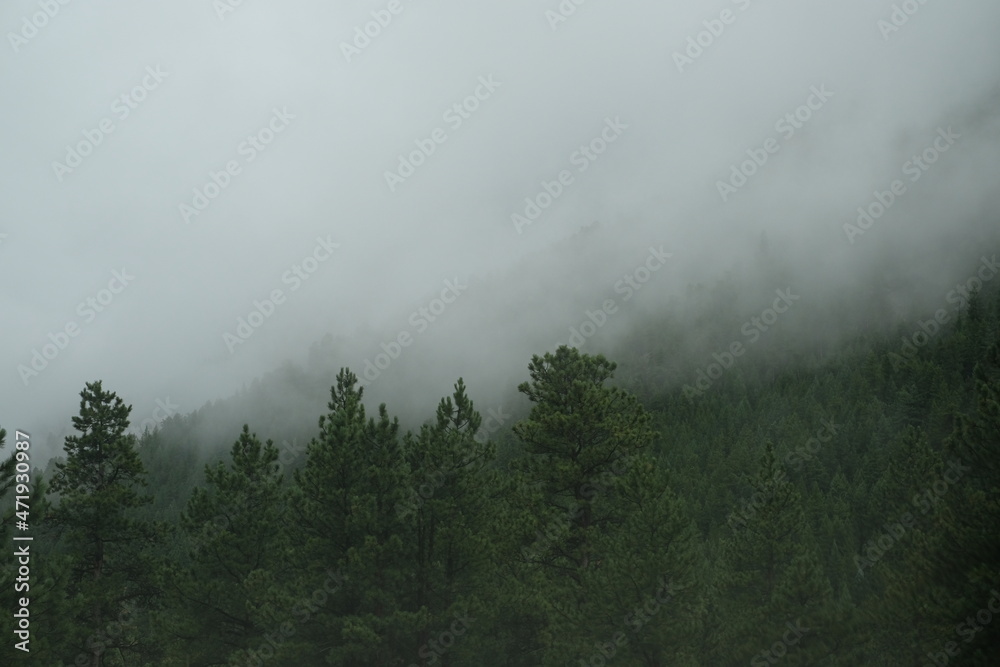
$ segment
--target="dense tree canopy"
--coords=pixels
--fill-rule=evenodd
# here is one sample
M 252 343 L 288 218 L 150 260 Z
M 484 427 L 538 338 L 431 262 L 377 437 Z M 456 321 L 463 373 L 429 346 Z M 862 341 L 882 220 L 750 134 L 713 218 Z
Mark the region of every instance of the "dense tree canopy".
M 353 372 L 342 368 L 329 391 L 328 411 L 309 425 L 293 414 L 247 408 L 262 419 L 226 436 L 228 456 L 204 458 L 192 435 L 224 407 L 212 405 L 140 437 L 128 435 L 130 407 L 98 382 L 87 384 L 62 456 L 31 474 L 29 500 L 37 527 L 31 588 L 33 651 L 29 656 L 12 648 L 14 621 L 7 613 L 3 664 L 160 665 L 650 665 L 996 665 L 1000 655 L 1000 297 L 995 291 L 974 296 L 965 311 L 920 349 L 905 350 L 898 335 L 868 334 L 779 365 L 773 349 L 747 356 L 698 394 L 683 391 L 670 351 L 684 339 L 671 321 L 648 321 L 620 347 L 619 362 L 564 346 L 531 359 L 516 423 L 488 432 L 462 378 L 425 423 L 405 431 L 384 403 L 371 410 Z M 17 450 L 0 463 L 4 539 L 12 543 Z M 17 563 L 5 548 L 0 577 L 6 609 L 15 608 Z

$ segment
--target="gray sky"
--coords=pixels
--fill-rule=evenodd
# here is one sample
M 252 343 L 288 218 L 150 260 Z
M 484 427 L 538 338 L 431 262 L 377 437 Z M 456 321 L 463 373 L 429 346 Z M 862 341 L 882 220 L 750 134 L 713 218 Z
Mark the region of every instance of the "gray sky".
M 763 229 L 808 281 L 834 288 L 886 257 L 921 259 L 931 303 L 981 250 L 976 240 L 996 229 L 1000 6 L 991 0 L 909 2 L 756 0 L 698 2 L 510 0 L 492 3 L 418 1 L 341 3 L 183 0 L 129 4 L 16 0 L 0 7 L 4 150 L 0 152 L 0 306 L 3 356 L 0 367 L 0 425 L 37 432 L 68 427 L 85 381 L 101 379 L 133 406 L 133 422 L 149 419 L 167 398 L 184 413 L 225 395 L 288 359 L 303 363 L 310 345 L 328 333 L 350 340 L 347 363 L 359 374 L 385 343 L 410 334 L 409 359 L 449 356 L 441 376 L 476 375 L 486 384 L 524 375 L 529 353 L 550 350 L 582 316 L 576 302 L 599 304 L 657 248 L 672 255 L 643 292 L 647 307 L 688 283 L 720 275 L 754 246 Z M 843 229 L 897 179 L 901 187 L 885 214 L 859 235 Z M 567 258 L 563 241 L 596 220 L 602 225 L 581 252 Z M 236 344 L 238 319 L 259 317 L 262 324 Z M 511 218 L 528 215 L 526 197 L 546 206 L 530 224 Z M 412 176 L 399 160 L 422 147 Z M 449 385 L 428 393 L 427 415 Z M 449 281 L 460 286 L 435 307 Z M 433 322 L 416 312 L 443 307 Z M 911 163 L 926 151 L 934 164 Z M 264 304 L 279 289 L 281 304 Z

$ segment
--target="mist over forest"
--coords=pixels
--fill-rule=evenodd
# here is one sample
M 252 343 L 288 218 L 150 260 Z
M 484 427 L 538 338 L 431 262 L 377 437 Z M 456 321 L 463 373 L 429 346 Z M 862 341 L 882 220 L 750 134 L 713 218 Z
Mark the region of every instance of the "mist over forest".
M 0 489 L 6 557 L 0 560 L 4 664 L 71 665 L 996 665 L 998 656 L 1000 464 L 1000 6 L 990 2 L 726 0 L 681 3 L 511 0 L 493 5 L 385 0 L 357 3 L 211 1 L 100 7 L 61 0 L 17 0 L 0 7 L 4 150 L 0 152 L 0 306 L 4 360 L 0 367 Z

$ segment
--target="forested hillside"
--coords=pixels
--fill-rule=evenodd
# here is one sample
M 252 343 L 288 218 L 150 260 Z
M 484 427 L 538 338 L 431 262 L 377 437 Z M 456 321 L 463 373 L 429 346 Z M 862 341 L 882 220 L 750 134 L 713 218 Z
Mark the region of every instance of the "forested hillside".
M 154 432 L 129 434 L 130 407 L 104 382 L 87 383 L 62 456 L 32 474 L 32 655 L 4 646 L 4 662 L 44 665 L 581 665 L 1000 665 L 1000 418 L 1000 290 L 987 282 L 985 288 L 890 329 L 855 327 L 853 336 L 802 343 L 793 318 L 766 337 L 764 324 L 733 328 L 725 317 L 679 319 L 666 312 L 648 315 L 605 356 L 585 345 L 542 350 L 526 363 L 517 403 L 482 406 L 461 378 L 423 423 L 401 424 L 390 405 L 372 405 L 353 368 L 325 375 L 288 366 L 232 399 L 169 419 Z M 14 434 L 0 431 L 6 462 L 0 470 L 7 543 L 12 544 L 16 464 Z M 6 548 L 0 585 L 6 609 L 17 609 L 18 559 Z M 765 303 L 779 314 L 799 307 L 784 286 L 775 284 Z M 828 309 L 831 321 L 880 307 L 873 301 Z M 3 634 L 13 637 L 18 620 L 7 614 Z M 279 378 L 286 389 L 282 399 L 266 388 Z M 725 303 L 725 282 L 712 292 Z

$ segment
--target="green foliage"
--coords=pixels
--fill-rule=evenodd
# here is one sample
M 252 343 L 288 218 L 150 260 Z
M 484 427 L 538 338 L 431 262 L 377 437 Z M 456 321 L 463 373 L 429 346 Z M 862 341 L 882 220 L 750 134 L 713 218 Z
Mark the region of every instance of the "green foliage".
M 5 546 L 5 557 L 0 562 L 0 604 L 5 611 L 0 622 L 0 632 L 8 639 L 0 649 L 0 663 L 56 661 L 66 651 L 65 638 L 73 632 L 64 595 L 67 585 L 68 568 L 65 559 L 61 555 L 47 553 L 45 546 L 45 519 L 50 507 L 45 499 L 46 484 L 38 473 L 23 472 L 31 455 L 30 439 L 21 440 L 15 439 L 15 450 L 0 463 L 0 502 L 4 508 L 0 525 L 0 538 Z M 30 625 L 26 652 L 15 646 L 25 639 L 14 634 L 20 620 L 13 615 L 22 608 L 21 599 L 27 599 Z M 26 550 L 29 555 L 29 575 L 20 574 L 21 553 Z M 4 449 L 7 432 L 0 427 L 0 452 Z M 17 530 L 15 521 L 25 520 L 28 525 L 27 531 Z M 30 536 L 31 540 L 14 540 L 15 536 Z
M 287 517 L 282 478 L 276 471 L 278 452 L 270 440 L 263 445 L 245 424 L 239 439 L 232 445 L 230 466 L 220 463 L 205 468 L 205 486 L 195 489 L 180 520 L 183 541 L 189 548 L 188 557 L 180 564 L 167 562 L 161 574 L 161 585 L 170 599 L 168 611 L 158 615 L 166 636 L 175 638 L 178 651 L 188 660 L 201 664 L 222 663 L 230 655 L 245 652 L 261 636 L 273 629 L 266 621 L 266 611 L 251 583 L 264 572 L 275 572 L 282 564 L 288 547 L 282 529 Z M 168 613 L 182 608 L 186 613 Z
M 75 650 L 92 655 L 91 665 L 118 664 L 123 653 L 136 653 L 143 642 L 133 632 L 121 632 L 112 637 L 104 626 L 124 616 L 132 616 L 136 606 L 147 606 L 157 594 L 151 583 L 150 548 L 156 544 L 157 532 L 155 527 L 133 518 L 132 511 L 151 501 L 137 490 L 145 484 L 145 471 L 134 446 L 136 438 L 126 434 L 131 408 L 112 392 L 106 392 L 99 381 L 87 384 L 81 393 L 80 414 L 71 420 L 79 435 L 68 436 L 65 441 L 66 461 L 57 463 L 49 491 L 59 497 L 49 516 L 50 523 L 61 531 L 72 555 L 68 595 L 74 605 L 78 634 Z M 106 660 L 105 654 L 115 656 Z
M 291 499 L 296 525 L 300 527 L 301 542 L 294 557 L 298 594 L 307 598 L 332 571 L 347 580 L 342 589 L 310 618 L 307 631 L 317 638 L 316 646 L 332 664 L 390 664 L 393 659 L 405 660 L 422 624 L 426 623 L 426 612 L 406 604 L 406 589 L 412 584 L 410 565 L 414 548 L 399 509 L 404 504 L 409 472 L 398 437 L 398 420 L 390 418 L 384 404 L 379 407 L 378 418 L 368 418 L 362 403 L 363 388 L 356 387 L 357 377 L 345 368 L 338 374 L 336 386 L 332 388 L 328 414 L 319 419 L 320 435 L 309 444 L 306 467 L 296 473 Z
M 672 312 L 638 325 L 617 354 L 618 363 L 565 346 L 532 359 L 520 391 L 531 407 L 524 419 L 488 438 L 462 378 L 426 423 L 405 433 L 383 403 L 369 416 L 358 378 L 346 368 L 338 373 L 317 433 L 310 432 L 297 399 L 318 390 L 319 377 L 285 367 L 279 377 L 297 396 L 271 404 L 259 383 L 241 397 L 172 419 L 140 440 L 126 434 L 130 408 L 98 383 L 87 384 L 64 459 L 50 463 L 50 506 L 40 477 L 31 489 L 32 516 L 39 524 L 31 593 L 38 663 L 141 665 L 497 665 L 882 665 L 915 664 L 994 665 L 1000 655 L 1000 623 L 983 611 L 1000 604 L 1000 295 L 980 294 L 925 347 L 904 352 L 898 343 L 913 327 L 882 333 L 871 329 L 850 340 L 819 340 L 804 353 L 786 353 L 779 329 L 696 396 L 681 391 L 702 334 L 721 351 L 729 341 L 723 317 L 704 312 L 683 323 Z M 15 461 L 0 461 L 0 498 L 6 503 L 2 537 L 9 541 Z M 225 462 L 213 460 L 249 413 L 282 445 L 260 441 L 245 423 Z M 0 564 L 4 603 L 12 608 L 15 562 L 8 556 Z M 729 307 L 737 302 L 732 283 L 715 294 Z M 162 543 L 157 519 L 172 524 L 171 540 Z M 313 434 L 301 457 L 289 443 Z M 153 501 L 140 493 L 148 479 Z M 11 636 L 10 615 L 0 625 Z

